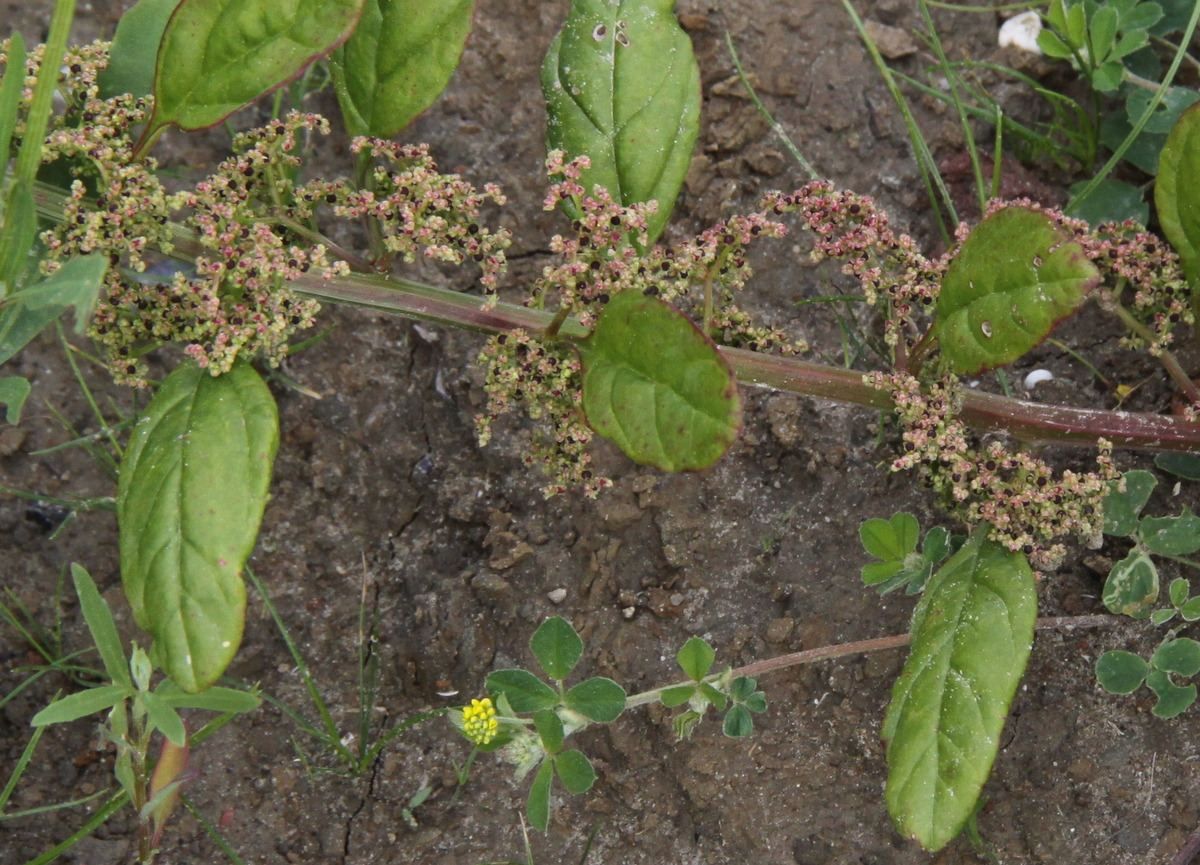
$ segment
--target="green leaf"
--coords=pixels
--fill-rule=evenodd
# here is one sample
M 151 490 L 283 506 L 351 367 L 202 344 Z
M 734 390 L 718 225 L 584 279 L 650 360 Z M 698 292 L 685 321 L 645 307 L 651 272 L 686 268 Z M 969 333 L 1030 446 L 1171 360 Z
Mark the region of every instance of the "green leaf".
M 531 825 L 540 831 L 545 831 L 548 825 L 550 801 L 550 790 L 554 772 L 554 765 L 552 761 L 547 759 L 540 766 L 531 787 L 527 801 L 526 812 Z
M 755 713 L 761 713 L 766 711 L 767 707 L 767 702 L 765 694 L 759 690 L 747 697 L 744 704 L 746 708 Z
M 1187 677 L 1193 676 L 1200 671 L 1200 643 L 1190 638 L 1178 638 L 1159 647 L 1152 656 L 1151 665 L 1159 670 Z
M 51 309 L 56 317 L 67 307 L 73 307 L 75 311 L 75 333 L 82 333 L 93 312 L 101 285 L 109 265 L 107 256 L 96 253 L 69 259 L 61 268 L 35 285 L 25 288 L 10 297 L 11 301 L 21 300 L 29 310 Z
M 1176 614 L 1177 610 L 1169 608 L 1155 609 L 1151 614 L 1150 619 L 1154 625 L 1161 625 L 1171 620 Z
M 1159 578 L 1157 569 L 1152 560 L 1143 552 L 1135 548 L 1110 570 L 1103 589 L 1102 599 L 1107 609 L 1114 613 L 1128 615 L 1136 619 L 1148 618 L 1159 593 Z
M 1044 29 L 1038 33 L 1037 44 L 1044 54 L 1051 57 L 1068 60 L 1073 58 L 1072 50 L 1057 34 L 1050 30 Z
M 1150 28 L 1149 32 L 1158 36 L 1165 36 L 1173 32 L 1185 29 L 1190 17 L 1193 7 L 1194 0 L 1160 0 L 1159 4 L 1162 8 L 1164 13 L 1163 18 Z
M 1069 189 L 1072 201 L 1065 210 L 1068 215 L 1085 220 L 1094 228 L 1106 222 L 1122 222 L 1128 219 L 1133 219 L 1144 226 L 1149 219 L 1149 205 L 1144 199 L 1144 192 L 1135 185 L 1105 177 L 1077 207 L 1074 199 L 1090 181 L 1081 181 L 1072 185 Z
M 127 93 L 140 98 L 153 93 L 157 53 L 168 21 L 181 0 L 140 0 L 122 15 L 118 23 L 110 50 L 108 67 L 99 74 L 100 98 L 105 99 Z
M 722 727 L 724 735 L 731 738 L 737 738 L 749 735 L 753 732 L 753 719 L 748 709 L 741 705 L 733 705 L 725 715 Z
M 556 706 L 559 701 L 558 694 L 551 688 L 532 674 L 524 670 L 510 669 L 491 672 L 486 678 L 486 687 L 489 695 L 495 698 L 501 694 L 507 697 L 514 712 L 526 713 Z
M 685 685 L 665 689 L 660 696 L 660 701 L 666 708 L 675 708 L 689 701 L 697 691 L 695 685 Z
M 10 294 L 29 264 L 29 254 L 36 239 L 38 223 L 35 204 L 32 192 L 32 181 L 17 178 L 12 181 L 3 213 L 4 220 L 0 237 L 0 283 L 4 284 L 0 296 Z
M 152 724 L 164 733 L 172 744 L 181 747 L 185 745 L 187 740 L 186 729 L 177 712 L 156 694 L 151 692 L 143 692 L 141 696 Z
M 272 465 L 278 443 L 278 419 L 275 401 L 265 383 L 248 363 L 239 360 L 230 371 L 216 378 L 188 360 L 170 374 L 135 425 L 120 471 L 118 501 L 122 579 L 138 625 L 155 637 L 155 650 L 165 672 L 182 690 L 193 693 L 207 688 L 220 676 L 236 652 L 242 636 L 245 602 L 242 570 L 254 546 L 266 501 Z
M 567 706 L 595 722 L 608 723 L 619 717 L 625 708 L 626 694 L 623 688 L 613 680 L 602 677 L 592 677 L 568 690 L 564 699 Z
M 1200 457 L 1194 454 L 1176 453 L 1160 453 L 1155 458 L 1155 465 L 1160 469 L 1188 480 L 1200 480 Z
M 701 638 L 692 637 L 684 645 L 677 654 L 677 661 L 684 673 L 697 682 L 701 680 L 707 675 L 715 660 L 715 652 L 711 646 Z
M 1200 94 L 1187 88 L 1172 87 L 1167 92 L 1143 128 L 1151 133 L 1169 133 L 1177 123 L 1182 114 L 1189 108 L 1200 100 Z M 1138 87 L 1131 90 L 1126 100 L 1126 114 L 1131 123 L 1136 123 L 1149 106 L 1155 92 Z
M 1092 17 L 1089 28 L 1091 39 L 1091 47 L 1096 58 L 1101 60 L 1107 57 L 1114 44 L 1118 27 L 1118 13 L 1110 7 L 1101 6 Z
M 674 19 L 673 0 L 574 0 L 563 29 L 552 43 L 542 67 L 542 88 L 546 103 L 548 149 L 565 151 L 568 160 L 586 154 L 592 164 L 580 180 L 589 196 L 595 184 L 606 188 L 617 202 L 625 206 L 655 200 L 659 210 L 648 220 L 649 241 L 654 242 L 665 226 L 686 175 L 699 131 L 701 95 L 700 77 L 690 38 Z
M 1158 699 L 1151 712 L 1156 716 L 1165 719 L 1174 718 L 1183 712 L 1195 701 L 1197 694 L 1197 688 L 1194 684 L 1183 687 L 1174 684 L 1166 673 L 1153 669 L 1146 677 L 1146 684 L 1157 695 Z
M 67 722 L 111 708 L 131 695 L 132 689 L 119 685 L 110 685 L 91 689 L 72 694 L 51 704 L 36 714 L 31 721 L 31 726 L 42 726 L 50 724 Z
M 728 696 L 710 684 L 706 682 L 697 683 L 697 689 L 701 696 L 708 700 L 718 711 L 723 711 L 728 704 Z
M 1200 595 L 1190 599 L 1181 606 L 1181 616 L 1187 621 L 1195 621 L 1200 619 Z
M 1125 152 L 1125 160 L 1151 175 L 1157 174 L 1160 155 L 1167 138 L 1166 134 L 1156 133 L 1149 133 L 1143 130 Z M 1100 123 L 1100 137 L 1105 146 L 1114 151 L 1120 147 L 1133 128 L 1123 112 L 1113 111 L 1103 116 Z
M 1139 535 L 1146 548 L 1152 552 L 1171 556 L 1188 555 L 1200 549 L 1200 519 L 1185 506 L 1180 516 L 1174 517 L 1144 518 L 1139 525 Z
M 907 574 L 904 561 L 885 561 L 868 563 L 861 570 L 861 577 L 864 584 L 868 586 L 874 586 L 886 583 L 901 574 Z
M 672 722 L 676 736 L 676 741 L 682 741 L 690 737 L 696 725 L 702 717 L 700 713 L 692 710 L 688 710 L 675 717 Z
M 429 107 L 444 90 L 457 66 L 472 25 L 475 0 L 367 0 L 358 25 L 351 37 L 330 56 L 330 69 L 349 135 L 392 138 Z
M 1003 208 L 980 223 L 967 238 L 947 270 L 937 302 L 937 318 L 933 330 L 945 358 L 955 373 L 976 374 L 1014 361 L 1043 341 L 1059 321 L 1076 310 L 1099 280 L 1099 272 L 1086 256 L 1082 248 L 1045 215 L 1024 207 Z
M 1181 259 L 1186 275 L 1193 284 L 1200 280 L 1200 197 L 1194 193 L 1200 186 L 1200 105 L 1194 105 L 1183 113 L 1167 137 L 1159 161 L 1157 182 L 1155 186 L 1155 205 L 1163 232 Z
M 553 709 L 548 708 L 539 710 L 534 716 L 534 723 L 544 748 L 549 754 L 554 754 L 561 750 L 564 739 L 564 731 L 562 721 Z
M 7 166 L 9 157 L 13 132 L 17 123 L 21 97 L 24 86 L 26 63 L 26 53 L 24 39 L 19 31 L 13 29 L 6 55 L 6 74 L 0 82 L 0 162 Z M 16 70 L 15 74 L 9 74 L 8 70 Z
M 1139 656 L 1123 650 L 1112 650 L 1104 653 L 1097 660 L 1095 668 L 1098 683 L 1107 691 L 1114 694 L 1130 694 L 1139 688 L 1149 671 L 1149 664 Z
M 859 532 L 861 541 L 866 551 L 877 558 L 887 561 L 900 561 L 916 550 L 920 535 L 919 523 L 914 516 L 905 512 L 898 512 L 892 516 L 890 520 L 870 519 L 863 522 L 860 526 Z
M 360 16 L 365 0 L 183 0 L 168 21 L 158 52 L 154 85 L 155 108 L 142 139 L 149 142 L 164 126 L 173 123 L 188 131 L 214 126 L 245 105 L 298 76 L 314 60 L 330 52 L 350 36 Z
M 1123 478 L 1107 482 L 1108 490 L 1103 502 L 1104 520 L 1104 533 L 1123 537 L 1131 535 L 1138 529 L 1138 517 L 1157 484 L 1157 478 L 1149 471 L 1137 470 L 1124 473 Z M 1119 488 L 1122 479 L 1126 490 L 1122 493 Z
M 189 694 L 182 691 L 169 679 L 165 679 L 155 691 L 156 695 L 168 706 L 175 708 L 197 709 L 214 711 L 243 713 L 253 711 L 261 705 L 262 699 L 255 694 L 227 687 L 214 686 L 198 694 Z
M 27 379 L 17 376 L 12 376 L 0 379 L 0 404 L 6 405 L 5 422 L 15 425 L 19 423 L 22 410 L 31 389 L 31 385 Z
M 128 688 L 132 688 L 127 659 L 110 608 L 101 596 L 94 582 L 86 570 L 74 562 L 71 566 L 72 577 L 82 613 L 109 677 L 113 683 Z
M 545 620 L 530 639 L 530 648 L 545 672 L 553 679 L 561 681 L 567 677 L 581 658 L 584 647 L 583 642 L 569 622 L 559 615 Z
M 1111 60 L 1099 66 L 1092 74 L 1091 83 L 1093 88 L 1099 92 L 1108 93 L 1115 93 L 1121 86 L 1124 74 L 1124 66 L 1116 60 Z M 1122 52 L 1127 53 L 1137 50 L 1145 44 L 1144 38 L 1140 41 L 1130 39 L 1128 35 L 1121 40 L 1114 52 L 1114 56 L 1121 56 Z
M 1072 45 L 1078 49 L 1086 46 L 1086 13 L 1083 3 L 1068 5 L 1066 16 L 1066 34 Z
M 596 780 L 596 773 L 588 758 L 581 752 L 577 750 L 570 750 L 554 756 L 554 764 L 563 783 L 570 793 L 578 795 L 583 793 L 590 789 Z
M 22 349 L 62 313 L 62 309 L 49 307 L 35 310 L 29 309 L 23 302 L 17 301 L 0 306 L 0 363 L 6 362 Z
M 939 565 L 951 552 L 951 536 L 949 531 L 943 527 L 937 526 L 927 531 L 922 547 L 922 555 L 926 561 L 933 565 Z
M 744 676 L 738 676 L 732 682 L 730 688 L 730 697 L 736 702 L 745 702 L 754 694 L 757 689 L 757 681 L 752 678 Z
M 734 441 L 741 427 L 740 401 L 732 369 L 711 340 L 674 307 L 636 291 L 624 291 L 609 300 L 590 336 L 576 343 L 583 367 L 583 405 L 589 425 L 599 434 L 610 439 L 635 461 L 673 472 L 704 469 L 717 460 Z
M 985 538 L 991 526 L 981 524 L 964 546 L 932 577 L 913 615 L 911 653 L 894 688 L 884 725 L 889 771 L 886 792 L 887 806 L 899 830 L 932 852 L 940 850 L 962 830 L 977 800 L 997 752 L 1001 730 L 1031 649 L 1037 604 L 1035 579 L 1025 557 Z
M 1120 31 L 1127 33 L 1146 30 L 1157 24 L 1164 16 L 1163 6 L 1156 2 L 1139 2 L 1131 7 L 1128 12 L 1120 16 Z

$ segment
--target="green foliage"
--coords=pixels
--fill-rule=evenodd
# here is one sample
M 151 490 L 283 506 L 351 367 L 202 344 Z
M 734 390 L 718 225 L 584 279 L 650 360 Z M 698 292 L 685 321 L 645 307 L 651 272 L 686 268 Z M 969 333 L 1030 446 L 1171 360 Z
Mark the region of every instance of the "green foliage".
M 1061 319 L 1075 312 L 1101 277 L 1080 246 L 1046 216 L 1024 207 L 1007 207 L 991 215 L 973 230 L 948 268 L 937 302 L 937 319 L 933 329 L 943 356 L 956 374 L 976 374 L 1012 362 L 1042 342 Z
M 472 25 L 475 0 L 367 0 L 360 20 L 351 37 L 330 56 L 330 68 L 348 133 L 353 136 L 365 135 L 385 139 L 393 137 L 430 106 L 444 89 L 457 66 Z
M 887 806 L 900 831 L 931 851 L 940 850 L 961 831 L 968 820 L 997 753 L 1002 726 L 1031 648 L 1037 603 L 1034 577 L 1023 555 L 1010 552 L 986 538 L 989 527 L 983 523 L 963 546 L 930 580 L 913 616 L 911 652 L 893 692 L 883 729 L 889 770 L 886 792 Z
M 530 639 L 530 649 L 548 675 L 559 682 L 560 690 L 552 688 L 527 671 L 516 669 L 494 671 L 487 676 L 487 691 L 494 702 L 501 733 L 490 743 L 475 746 L 482 750 L 494 750 L 504 744 L 516 757 L 518 779 L 524 777 L 534 766 L 538 768 L 527 799 L 526 812 L 532 826 L 544 832 L 548 824 L 552 781 L 556 773 L 569 792 L 577 794 L 589 790 L 597 776 L 587 757 L 578 750 L 563 750 L 565 739 L 592 723 L 608 723 L 617 719 L 626 706 L 626 693 L 617 683 L 602 677 L 590 678 L 561 694 L 561 682 L 574 668 L 582 656 L 583 642 L 567 620 L 556 616 L 544 621 Z M 450 721 L 465 735 L 462 710 L 453 710 Z M 533 732 L 528 729 L 526 720 L 517 717 L 518 713 L 533 713 Z
M 27 379 L 17 376 L 0 378 L 0 403 L 6 407 L 5 421 L 10 424 L 19 424 L 22 409 L 31 389 L 31 385 Z
M 135 426 L 121 467 L 118 500 L 122 577 L 137 622 L 156 639 L 155 650 L 169 676 L 185 691 L 198 692 L 217 680 L 236 652 L 242 636 L 245 602 L 242 569 L 253 548 L 264 508 L 278 437 L 277 407 L 269 390 L 250 365 L 240 360 L 230 372 L 216 378 L 190 361 L 180 365 L 163 384 Z
M 1140 657 L 1127 651 L 1114 650 L 1106 652 L 1098 658 L 1095 668 L 1097 678 L 1102 687 L 1111 693 L 1124 695 L 1131 693 L 1141 686 L 1150 668 L 1148 663 Z
M 191 131 L 215 125 L 243 106 L 299 75 L 310 62 L 328 53 L 351 35 L 366 0 L 182 0 L 167 24 L 157 56 L 154 86 L 155 108 L 142 139 L 142 148 L 170 123 Z
M 1178 453 L 1160 453 L 1155 458 L 1155 464 L 1158 468 L 1188 480 L 1200 480 L 1200 457 L 1194 454 Z
M 700 470 L 714 463 L 736 438 L 741 426 L 740 402 L 732 369 L 711 341 L 688 318 L 667 303 L 633 290 L 619 293 L 608 302 L 590 336 L 576 343 L 583 366 L 583 405 L 589 425 L 600 434 L 615 441 L 633 460 L 669 471 Z
M 1155 204 L 1162 231 L 1180 257 L 1186 274 L 1193 283 L 1200 279 L 1200 197 L 1195 193 L 1200 187 L 1200 106 L 1193 106 L 1184 112 L 1167 137 L 1159 162 L 1159 168 L 1155 191 Z
M 659 695 L 660 702 L 669 709 L 688 703 L 688 709 L 673 719 L 678 741 L 687 738 L 711 705 L 717 712 L 726 712 L 722 726 L 725 735 L 732 738 L 746 736 L 753 732 L 753 720 L 751 714 L 765 711 L 767 707 L 765 695 L 757 689 L 757 680 L 743 676 L 734 677 L 729 669 L 717 676 L 708 676 L 715 659 L 715 652 L 707 642 L 700 638 L 692 637 L 678 652 L 676 658 L 680 668 L 694 683 L 664 688 Z
M 897 512 L 890 520 L 870 519 L 860 525 L 860 538 L 867 552 L 883 561 L 869 563 L 862 568 L 862 578 L 865 585 L 877 587 L 881 595 L 906 586 L 908 594 L 919 594 L 932 572 L 952 551 L 953 540 L 947 530 L 941 527 L 934 527 L 926 535 L 922 551 L 917 551 L 921 528 L 915 517 L 905 512 Z
M 110 609 L 101 596 L 94 582 L 86 570 L 74 562 L 71 566 L 72 578 L 81 609 L 94 643 L 100 655 L 109 678 L 118 686 L 131 687 L 132 683 L 126 658 Z
M 677 653 L 677 662 L 685 674 L 695 681 L 700 682 L 707 675 L 715 660 L 715 650 L 704 640 L 697 637 L 691 637 Z
M 547 137 L 549 150 L 563 150 L 568 160 L 585 154 L 592 163 L 580 180 L 589 195 L 594 185 L 603 186 L 623 206 L 657 200 L 658 212 L 649 219 L 649 238 L 652 243 L 664 229 L 687 172 L 698 133 L 701 96 L 700 78 L 690 39 L 673 17 L 674 0 L 574 0 L 563 29 L 551 45 L 542 68 L 542 86 L 548 112 Z
M 1125 473 L 1120 480 L 1109 481 L 1109 490 L 1104 500 L 1104 533 L 1119 536 L 1130 536 L 1137 531 L 1139 514 L 1144 507 L 1157 484 L 1157 480 L 1153 474 L 1147 471 L 1137 470 Z M 1124 492 L 1119 488 L 1124 484 Z
M 1143 190 L 1127 182 L 1104 178 L 1077 208 L 1070 205 L 1066 208 L 1067 215 L 1086 220 L 1093 229 L 1106 222 L 1122 222 L 1130 218 L 1143 225 L 1149 221 L 1149 204 L 1143 200 Z M 1086 186 L 1088 181 L 1080 181 L 1069 188 L 1070 195 L 1077 196 Z
M 548 676 L 559 681 L 566 679 L 582 657 L 584 645 L 574 628 L 563 617 L 555 616 L 542 623 L 530 639 L 530 649 Z
M 1151 616 L 1151 608 L 1157 600 L 1160 588 L 1158 570 L 1148 554 L 1135 548 L 1122 560 L 1114 565 L 1107 576 L 1102 593 L 1102 599 L 1105 607 L 1114 613 L 1128 615 L 1137 620 Z
M 115 32 L 108 65 L 99 76 L 100 98 L 105 99 L 127 93 L 137 97 L 147 96 L 153 93 L 157 54 L 168 21 L 181 0 L 139 0 L 122 15 Z
M 1114 694 L 1131 694 L 1144 684 L 1154 692 L 1158 698 L 1151 712 L 1158 717 L 1166 719 L 1175 717 L 1187 709 L 1196 699 L 1197 689 L 1195 685 L 1180 686 L 1171 679 L 1172 674 L 1188 678 L 1200 672 L 1200 644 L 1189 638 L 1173 638 L 1169 636 L 1155 651 L 1149 662 L 1134 654 L 1119 650 L 1106 651 L 1097 661 L 1095 669 L 1098 682 L 1107 691 Z
M 1094 89 L 1104 92 L 1116 91 L 1124 79 L 1124 59 L 1149 44 L 1148 30 L 1162 18 L 1163 10 L 1157 3 L 1134 0 L 1109 0 L 1104 4 L 1083 0 L 1052 0 L 1046 17 L 1051 27 L 1039 33 L 1038 43 L 1044 53 L 1052 57 L 1069 60 L 1083 73 Z

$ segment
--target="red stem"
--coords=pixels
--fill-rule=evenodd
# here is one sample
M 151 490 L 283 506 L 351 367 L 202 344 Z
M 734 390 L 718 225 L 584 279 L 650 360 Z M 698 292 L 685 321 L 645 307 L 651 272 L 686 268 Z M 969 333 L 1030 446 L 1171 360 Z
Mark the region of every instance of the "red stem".
M 962 400 L 964 421 L 977 430 L 1007 434 L 1026 442 L 1094 446 L 1098 438 L 1105 438 L 1117 446 L 1148 450 L 1200 452 L 1200 424 L 1177 416 L 1090 409 L 1036 403 L 964 389 Z M 486 333 L 522 328 L 534 333 L 545 330 L 554 317 L 547 312 L 501 302 L 488 309 L 481 298 L 401 280 L 359 275 L 329 280 L 308 273 L 290 284 L 295 290 L 323 300 L 385 310 L 415 318 Z M 741 383 L 762 385 L 799 394 L 844 402 L 880 410 L 892 409 L 888 394 L 865 385 L 861 372 L 796 359 L 722 347 Z M 561 326 L 561 336 L 582 337 L 588 332 L 574 319 L 567 319 Z

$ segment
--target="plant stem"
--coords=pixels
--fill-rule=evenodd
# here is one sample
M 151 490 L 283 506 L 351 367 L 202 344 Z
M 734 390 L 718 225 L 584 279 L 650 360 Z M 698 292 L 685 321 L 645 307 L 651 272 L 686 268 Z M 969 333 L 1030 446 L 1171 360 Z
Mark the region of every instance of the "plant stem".
M 811 649 L 752 663 L 732 670 L 732 676 L 757 677 L 764 673 L 799 665 L 839 657 L 901 647 L 910 642 L 910 634 L 897 635 Z M 1054 617 L 1038 618 L 1035 628 L 1043 630 L 1103 627 L 1120 623 L 1120 617 L 1104 615 L 1073 617 Z M 657 701 L 666 689 L 694 684 L 689 680 L 646 691 L 626 699 L 626 709 Z M 716 680 L 717 676 L 709 676 L 706 681 Z
M 1192 404 L 1200 403 L 1200 392 L 1173 355 L 1168 349 L 1163 348 L 1158 356 L 1159 361 Z M 1135 335 L 1150 345 L 1155 341 L 1155 336 L 1146 326 L 1135 318 L 1119 301 L 1114 294 L 1111 304 L 1107 303 L 1103 305 L 1109 307 Z
M 1042 404 L 966 390 L 962 394 L 964 422 L 980 430 L 1007 433 L 1026 442 L 1094 446 L 1098 438 L 1105 438 L 1117 446 L 1149 450 L 1200 451 L 1200 424 L 1175 416 L 1090 409 Z M 552 321 L 551 313 L 501 302 L 489 306 L 484 299 L 405 280 L 358 274 L 329 281 L 310 271 L 289 284 L 294 290 L 318 299 L 387 311 L 431 322 L 484 333 L 496 333 L 521 328 L 531 332 L 540 332 Z M 875 409 L 891 410 L 892 404 L 887 394 L 864 384 L 863 373 L 791 358 L 726 347 L 721 348 L 742 384 L 757 384 L 802 395 L 831 399 Z M 589 332 L 573 318 L 567 318 L 560 329 L 563 336 L 582 338 Z

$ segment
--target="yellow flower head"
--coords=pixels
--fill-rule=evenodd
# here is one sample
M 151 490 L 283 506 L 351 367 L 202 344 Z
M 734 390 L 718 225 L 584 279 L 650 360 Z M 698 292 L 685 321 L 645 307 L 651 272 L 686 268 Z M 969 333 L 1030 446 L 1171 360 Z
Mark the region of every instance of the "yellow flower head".
M 470 706 L 463 707 L 462 715 L 463 729 L 466 737 L 478 745 L 486 745 L 494 739 L 498 731 L 499 723 L 496 717 L 496 710 L 489 697 L 482 700 L 473 699 Z

